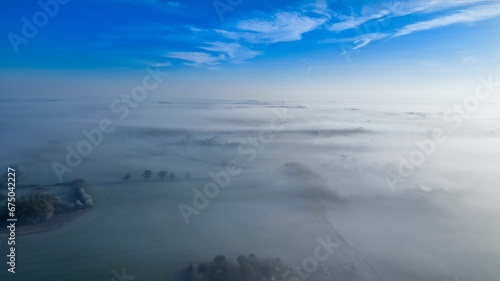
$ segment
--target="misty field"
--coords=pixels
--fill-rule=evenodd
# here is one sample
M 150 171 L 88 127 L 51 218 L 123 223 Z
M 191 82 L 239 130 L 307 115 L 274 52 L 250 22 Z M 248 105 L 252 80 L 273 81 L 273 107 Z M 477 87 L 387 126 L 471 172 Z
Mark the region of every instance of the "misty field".
M 424 104 L 328 103 L 265 101 L 167 101 L 151 99 L 134 109 L 124 121 L 115 117 L 104 99 L 93 103 L 58 100 L 39 102 L 12 102 L 0 115 L 34 117 L 36 108 L 38 126 L 34 126 L 28 118 L 9 118 L 15 122 L 0 121 L 10 137 L 2 140 L 4 146 L 14 149 L 3 150 L 0 158 L 4 166 L 14 163 L 22 166 L 27 175 L 18 184 L 52 184 L 59 181 L 53 162 L 67 165 L 67 146 L 76 149 L 80 141 L 87 140 L 82 130 L 93 131 L 104 117 L 112 120 L 114 128 L 75 166 L 60 175 L 65 182 L 82 177 L 90 184 L 86 190 L 93 198 L 94 207 L 71 223 L 52 231 L 18 236 L 17 241 L 17 274 L 11 280 L 112 280 L 123 269 L 137 280 L 186 280 L 186 268 L 193 262 L 207 261 L 220 254 L 233 259 L 240 255 L 253 253 L 262 258 L 279 258 L 288 264 L 301 264 L 313 255 L 320 241 L 330 239 L 336 246 L 328 258 L 317 264 L 351 266 L 356 273 L 351 280 L 471 280 L 496 281 L 500 275 L 500 240 L 498 171 L 500 129 L 497 124 L 500 119 L 498 103 L 485 105 L 465 119 L 452 111 L 453 104 L 428 105 Z M 176 175 L 172 178 L 160 179 L 156 173 L 163 170 Z M 146 168 L 154 172 L 150 180 L 141 176 Z M 218 189 L 207 196 L 206 186 Z M 127 173 L 132 174 L 129 181 L 122 180 Z M 3 253 L 7 246 L 3 240 L 0 245 Z M 5 265 L 6 257 L 2 253 L 1 263 Z M 202 201 L 193 202 L 202 193 Z

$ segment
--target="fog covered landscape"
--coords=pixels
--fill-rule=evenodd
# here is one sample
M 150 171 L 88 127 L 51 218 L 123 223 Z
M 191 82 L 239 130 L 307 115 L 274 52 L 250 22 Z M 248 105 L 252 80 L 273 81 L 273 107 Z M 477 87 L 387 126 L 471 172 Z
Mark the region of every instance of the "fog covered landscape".
M 417 107 L 402 104 L 326 103 L 266 101 L 179 101 L 166 103 L 152 100 L 134 111 L 125 124 L 118 124 L 112 135 L 108 135 L 74 171 L 63 176 L 65 181 L 84 177 L 89 183 L 87 190 L 94 200 L 94 207 L 76 221 L 53 231 L 20 236 L 19 267 L 24 269 L 16 276 L 38 275 L 47 280 L 62 280 L 68 276 L 78 280 L 96 280 L 110 276 L 110 269 L 124 267 L 140 280 L 155 280 L 179 275 L 189 262 L 208 260 L 219 253 L 234 258 L 243 253 L 253 253 L 260 257 L 279 257 L 289 264 L 298 263 L 312 255 L 318 240 L 330 237 L 338 246 L 324 264 L 346 262 L 370 280 L 397 280 L 412 275 L 415 280 L 438 280 L 458 276 L 463 280 L 494 280 L 499 273 L 494 264 L 499 258 L 499 233 L 496 179 L 494 162 L 500 155 L 496 145 L 500 131 L 492 129 L 499 117 L 497 104 L 484 105 L 480 113 L 467 120 L 457 132 L 441 116 L 451 105 L 419 105 L 420 111 L 411 111 Z M 54 159 L 65 159 L 65 144 L 73 145 L 83 139 L 76 128 L 90 128 L 96 122 L 85 115 L 88 111 L 75 108 L 71 112 L 80 121 L 53 127 L 37 140 L 37 146 L 26 141 L 24 150 L 3 154 L 2 160 L 23 154 L 23 168 L 27 175 L 20 183 L 52 184 L 58 181 L 50 165 Z M 449 139 L 436 147 L 435 151 L 411 176 L 391 189 L 384 176 L 387 171 L 397 172 L 400 157 L 406 157 L 418 147 L 412 141 L 426 139 L 437 124 L 448 131 Z M 229 160 L 242 169 L 199 213 L 190 215 L 188 225 L 179 209 L 180 203 L 193 206 L 194 188 L 204 192 L 204 186 L 213 180 L 209 174 L 224 171 Z M 141 175 L 145 168 L 191 174 L 190 178 L 180 177 L 174 180 L 143 179 Z M 49 109 L 55 106 L 71 109 L 71 101 L 38 102 L 36 107 Z M 268 124 L 277 115 L 283 118 L 278 130 L 271 131 Z M 11 115 L 30 105 L 25 103 L 11 102 Z M 20 122 L 8 131 L 20 135 L 27 125 Z M 130 182 L 121 180 L 126 171 L 132 174 Z M 94 104 L 93 109 L 106 116 L 106 110 Z M 38 122 L 50 122 L 49 118 L 39 118 Z M 50 251 L 49 245 L 59 245 Z
M 58 0 L 8 2 L 0 20 L 0 32 L 6 35 L 0 45 L 0 252 L 0 280 L 150 281 L 157 280 L 216 281 L 463 281 L 467 280 L 498 281 L 500 277 L 500 194 L 498 173 L 500 129 L 499 23 L 500 5 L 494 0 L 372 1 L 151 1 L 117 0 L 74 2 Z

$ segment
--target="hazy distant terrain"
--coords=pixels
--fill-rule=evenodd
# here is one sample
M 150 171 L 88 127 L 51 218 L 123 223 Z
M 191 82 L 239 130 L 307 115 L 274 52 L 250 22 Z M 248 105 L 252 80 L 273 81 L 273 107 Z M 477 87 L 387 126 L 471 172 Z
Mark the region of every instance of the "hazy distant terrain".
M 80 218 L 57 230 L 18 237 L 17 274 L 8 280 L 112 280 L 112 270 L 124 269 L 137 280 L 185 280 L 182 272 L 191 262 L 208 260 L 219 254 L 229 257 L 252 253 L 260 257 L 279 257 L 289 264 L 298 263 L 311 256 L 320 238 L 331 237 L 339 246 L 324 263 L 347 263 L 353 265 L 363 280 L 469 280 L 496 281 L 500 275 L 500 216 L 498 180 L 500 104 L 484 105 L 456 129 L 442 117 L 454 105 L 446 104 L 363 103 L 278 101 L 170 101 L 151 99 L 141 104 L 122 121 L 110 110 L 108 99 L 90 102 L 63 100 L 31 101 L 4 101 L 5 107 L 0 113 L 0 125 L 3 129 L 1 159 L 2 168 L 12 164 L 22 165 L 27 175 L 20 183 L 51 184 L 59 182 L 51 166 L 54 161 L 65 163 L 67 145 L 74 147 L 85 138 L 80 131 L 98 128 L 101 118 L 110 118 L 116 126 L 72 172 L 62 175 L 65 182 L 82 177 L 91 184 L 86 190 L 93 197 L 94 207 Z M 435 127 L 447 131 L 447 140 L 439 145 L 412 174 L 392 188 L 387 184 L 385 176 L 388 171 L 397 175 L 400 156 L 405 158 L 418 148 L 415 142 L 429 137 Z M 192 204 L 193 188 L 203 189 L 205 185 L 213 181 L 210 175 L 225 170 L 228 163 L 236 163 L 242 172 L 230 178 L 230 183 L 186 224 L 178 204 Z M 179 176 L 173 180 L 159 180 L 155 173 L 149 181 L 140 177 L 145 169 L 172 172 Z M 133 176 L 129 182 L 121 180 L 128 171 Z M 2 241 L 0 245 L 3 253 L 7 245 Z

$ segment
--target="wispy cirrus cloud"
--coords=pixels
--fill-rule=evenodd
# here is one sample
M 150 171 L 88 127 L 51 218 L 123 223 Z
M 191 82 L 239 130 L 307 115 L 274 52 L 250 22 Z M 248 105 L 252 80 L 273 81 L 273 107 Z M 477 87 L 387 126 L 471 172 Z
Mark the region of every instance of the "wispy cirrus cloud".
M 240 41 L 250 44 L 272 44 L 276 43 L 298 41 L 302 39 L 304 34 L 315 30 L 327 22 L 331 17 L 332 12 L 328 7 L 326 0 L 318 0 L 314 2 L 303 3 L 299 6 L 291 7 L 287 10 L 280 10 L 264 15 L 261 14 L 257 17 L 249 19 L 243 19 L 227 24 L 224 28 L 214 29 L 215 33 L 231 40 Z
M 332 31 L 337 32 L 349 29 L 355 28 L 372 20 L 382 18 L 390 14 L 391 13 L 387 10 L 380 10 L 382 11 L 377 11 L 376 13 L 358 17 L 340 16 L 339 15 L 339 19 L 343 20 L 343 21 L 335 23 L 329 26 L 328 30 Z
M 314 4 L 310 5 L 312 6 L 312 9 L 307 6 L 307 4 L 304 8 L 307 12 L 310 8 L 313 13 L 327 17 L 329 19 L 335 13 L 329 9 L 328 4 L 329 3 L 325 0 L 317 0 Z
M 223 57 L 221 56 L 215 56 L 208 53 L 202 52 L 167 52 L 166 57 L 185 61 L 185 65 L 198 66 L 211 66 L 219 64 Z
M 475 4 L 487 2 L 484 0 L 430 0 L 412 1 L 406 0 L 404 1 L 392 1 L 384 2 L 373 5 L 364 5 L 361 10 L 361 15 L 337 15 L 338 22 L 331 24 L 328 29 L 331 31 L 338 32 L 350 29 L 358 28 L 362 25 L 374 20 L 386 20 L 393 17 L 399 17 L 419 13 L 431 13 L 448 9 L 452 9 Z
M 237 43 L 213 42 L 205 44 L 207 45 L 198 48 L 207 52 L 196 51 L 192 52 L 168 52 L 165 57 L 176 59 L 183 60 L 186 65 L 201 67 L 211 67 L 225 62 L 232 63 L 241 63 L 247 60 L 255 57 L 261 54 L 261 52 L 250 49 Z
M 327 0 L 317 0 L 294 6 L 290 6 L 285 10 L 281 9 L 267 14 L 260 13 L 254 18 L 235 19 L 215 29 L 209 29 L 201 27 L 192 27 L 197 36 L 187 36 L 194 39 L 193 44 L 196 51 L 188 52 L 169 52 L 167 57 L 184 60 L 185 64 L 193 66 L 212 66 L 217 64 L 242 62 L 264 54 L 264 48 L 272 44 L 299 41 L 304 39 L 304 34 L 316 31 L 310 38 L 316 38 L 316 42 L 325 43 L 346 43 L 342 49 L 357 50 L 365 47 L 378 40 L 399 37 L 419 31 L 432 29 L 458 23 L 470 23 L 495 17 L 500 14 L 499 2 L 489 0 L 426 0 L 416 1 L 404 0 L 400 1 L 388 0 L 381 3 L 362 5 L 358 10 L 360 14 L 342 15 L 330 10 Z M 395 17 L 407 17 L 410 22 L 415 19 L 428 18 L 426 20 L 401 26 L 402 21 L 392 23 L 388 27 L 389 19 Z M 336 33 L 334 38 L 323 40 L 317 36 L 328 36 L 331 31 Z M 352 29 L 356 31 L 356 35 L 342 32 Z M 368 23 L 370 28 L 359 28 Z M 204 38 L 198 41 L 194 38 Z
M 462 10 L 448 15 L 437 17 L 433 19 L 419 22 L 407 25 L 396 32 L 392 37 L 398 37 L 420 31 L 428 30 L 442 27 L 454 24 L 465 23 L 472 23 L 489 19 L 500 16 L 500 3 L 494 3 L 496 4 L 484 5 L 476 6 L 471 8 Z
M 278 11 L 273 13 L 250 19 L 244 19 L 226 24 L 224 29 L 207 30 L 202 28 L 196 28 L 195 32 L 200 32 L 211 35 L 215 40 L 203 44 L 197 48 L 205 52 L 171 52 L 167 54 L 168 57 L 177 59 L 184 60 L 186 65 L 199 66 L 211 66 L 225 62 L 234 63 L 240 63 L 263 54 L 262 51 L 255 50 L 256 46 L 287 42 L 298 41 L 302 39 L 303 34 L 314 30 L 325 23 L 328 19 L 328 8 L 324 0 L 320 0 L 314 5 L 305 5 L 293 11 Z
M 398 1 L 386 2 L 374 5 L 366 5 L 362 7 L 362 16 L 347 16 L 337 15 L 336 18 L 342 20 L 328 26 L 329 31 L 339 32 L 350 29 L 356 29 L 359 35 L 354 37 L 347 38 L 343 38 L 341 42 L 352 42 L 352 50 L 358 49 L 366 46 L 370 43 L 387 37 L 392 38 L 410 34 L 414 32 L 433 29 L 457 23 L 471 23 L 492 18 L 498 16 L 500 13 L 499 3 L 486 0 L 425 0 L 421 1 Z M 385 24 L 386 32 L 365 33 L 360 27 L 373 21 L 382 22 L 387 21 L 391 18 L 409 16 L 413 14 L 430 15 L 434 17 L 428 20 L 406 25 L 397 29 L 390 30 Z M 323 40 L 324 43 L 335 42 L 335 40 Z M 453 13 L 448 15 L 442 15 L 449 12 Z M 383 24 L 375 25 L 380 28 Z
M 237 43 L 228 43 L 217 41 L 219 42 L 212 42 L 207 44 L 209 45 L 201 48 L 207 51 L 215 52 L 223 55 L 222 59 L 229 62 L 234 63 L 239 63 L 244 61 L 255 57 L 262 54 L 262 52 L 253 50 L 250 49 Z
M 367 34 L 361 35 L 354 39 L 353 41 L 355 45 L 353 48 L 354 50 L 359 49 L 365 46 L 374 41 L 382 39 L 388 37 L 388 34 L 380 33 L 371 33 Z
M 263 18 L 244 20 L 237 23 L 232 31 L 218 30 L 219 33 L 231 39 L 242 40 L 254 44 L 266 44 L 295 41 L 301 40 L 303 34 L 314 30 L 327 21 L 327 18 L 323 17 L 318 17 L 318 18 L 302 15 L 297 12 L 285 12 L 281 11 L 276 13 L 269 18 Z
M 417 13 L 432 13 L 449 9 L 454 9 L 470 5 L 487 2 L 489 0 L 422 0 L 420 1 L 399 1 L 385 4 L 385 8 L 389 11 L 392 16 L 403 16 L 412 14 Z
M 389 37 L 389 34 L 383 33 L 369 33 L 365 34 L 362 34 L 358 36 L 351 37 L 337 38 L 332 38 L 319 41 L 319 43 L 340 43 L 353 42 L 352 50 L 353 49 L 358 49 L 363 47 L 369 44 L 370 42 L 378 40 Z

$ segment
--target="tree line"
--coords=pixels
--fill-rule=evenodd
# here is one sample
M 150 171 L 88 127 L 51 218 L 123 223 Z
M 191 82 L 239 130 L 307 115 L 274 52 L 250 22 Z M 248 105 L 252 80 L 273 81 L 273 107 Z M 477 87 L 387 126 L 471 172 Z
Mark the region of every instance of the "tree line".
M 178 178 L 178 174 L 171 172 L 170 173 L 164 170 L 160 170 L 155 174 L 162 180 L 169 179 L 173 181 L 177 178 Z M 146 171 L 145 169 L 141 175 L 144 179 L 149 180 L 154 174 L 154 172 L 148 169 Z M 129 172 L 125 174 L 126 175 L 122 178 L 124 181 L 128 181 L 132 179 L 132 174 Z M 184 177 L 186 179 L 190 179 L 191 176 L 189 172 L 185 172 Z

